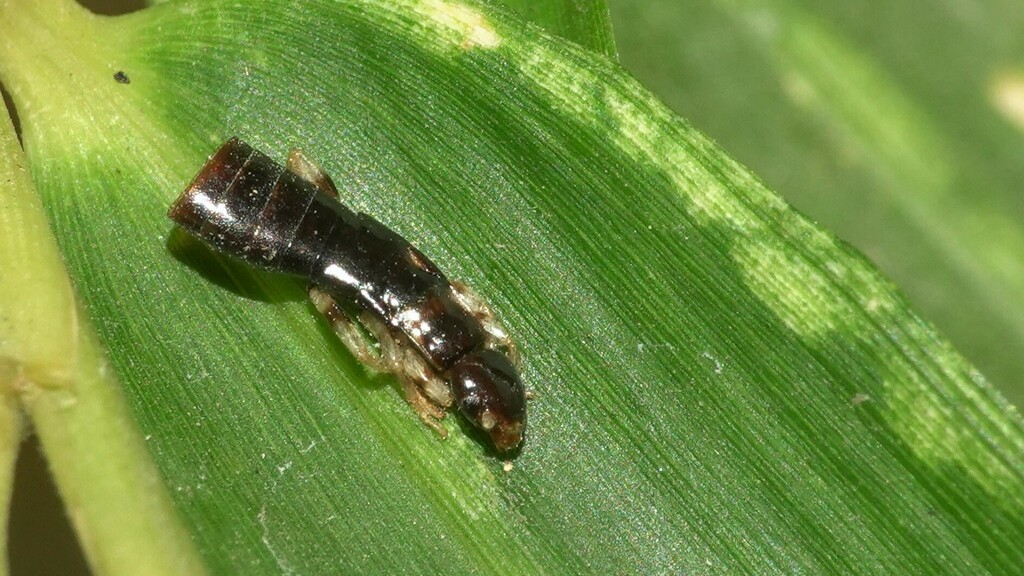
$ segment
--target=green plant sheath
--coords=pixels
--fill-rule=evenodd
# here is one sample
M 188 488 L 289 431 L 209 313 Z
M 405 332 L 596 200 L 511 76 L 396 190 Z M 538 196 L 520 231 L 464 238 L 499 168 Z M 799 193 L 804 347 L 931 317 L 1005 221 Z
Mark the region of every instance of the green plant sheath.
M 26 281 L 56 282 L 48 286 L 58 294 L 62 287 L 59 281 L 63 279 L 66 288 L 66 276 L 55 278 L 36 266 L 40 250 L 31 250 L 28 241 L 33 235 L 48 234 L 44 217 L 38 199 L 33 196 L 27 171 L 22 163 L 17 162 L 21 155 L 13 125 L 6 119 L 0 122 L 0 226 L 5 240 L 0 243 L 0 377 L 0 544 L 3 559 L 0 563 L 0 575 L 8 575 L 7 546 L 10 502 L 14 478 L 14 467 L 23 432 L 23 419 L 18 406 L 17 392 L 25 383 L 27 371 L 34 376 L 56 372 L 46 360 L 54 357 L 53 352 L 60 351 L 64 342 L 58 339 L 47 341 L 40 337 L 40 321 L 23 312 L 27 307 L 24 303 Z M 56 313 L 44 317 L 41 322 L 66 320 Z M 50 235 L 50 256 L 56 256 L 56 247 Z M 28 261 L 32 266 L 21 266 Z M 38 270 L 44 278 L 36 276 Z
M 0 76 L 19 110 L 30 168 L 75 282 L 169 491 L 210 571 L 217 574 L 422 573 L 1010 573 L 1024 562 L 1024 479 L 1021 420 L 864 259 L 790 209 L 748 171 L 669 111 L 607 58 L 541 32 L 501 11 L 444 0 L 167 2 L 119 19 L 94 18 L 71 1 L 0 2 Z M 303 281 L 257 272 L 189 241 L 165 217 L 166 208 L 216 146 L 236 134 L 279 159 L 299 145 L 335 176 L 345 202 L 406 235 L 453 277 L 463 279 L 492 303 L 523 351 L 526 381 L 534 391 L 527 442 L 510 472 L 455 416 L 447 421 L 451 437 L 442 443 L 405 405 L 392 379 L 364 371 L 305 302 Z
M 3 541 L 6 545 L 6 528 L 13 467 L 22 435 L 22 411 L 28 415 L 41 443 L 82 546 L 96 574 L 201 575 L 205 570 L 148 454 L 119 386 L 109 369 L 90 323 L 79 313 L 56 244 L 30 180 L 11 121 L 6 118 L 0 122 L 0 228 L 5 236 L 0 248 L 0 374 L 0 500 L 3 504 Z M 6 574 L 6 554 L 1 569 Z

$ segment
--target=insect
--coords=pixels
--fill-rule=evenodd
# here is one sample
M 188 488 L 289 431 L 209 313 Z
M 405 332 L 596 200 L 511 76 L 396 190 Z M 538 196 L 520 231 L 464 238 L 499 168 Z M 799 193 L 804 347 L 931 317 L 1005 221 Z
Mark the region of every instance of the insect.
M 428 258 L 405 239 L 367 214 L 353 212 L 338 201 L 338 192 L 330 177 L 298 150 L 291 151 L 285 168 L 237 138 L 231 138 L 211 157 L 168 211 L 168 216 L 180 226 L 215 249 L 262 268 L 308 279 L 308 298 L 358 360 L 376 371 L 395 373 L 408 402 L 424 422 L 446 437 L 447 432 L 439 421 L 453 404 L 470 423 L 487 433 L 499 451 L 510 451 L 521 444 L 526 425 L 526 391 L 519 374 L 517 349 L 484 300 L 463 283 L 452 281 Z

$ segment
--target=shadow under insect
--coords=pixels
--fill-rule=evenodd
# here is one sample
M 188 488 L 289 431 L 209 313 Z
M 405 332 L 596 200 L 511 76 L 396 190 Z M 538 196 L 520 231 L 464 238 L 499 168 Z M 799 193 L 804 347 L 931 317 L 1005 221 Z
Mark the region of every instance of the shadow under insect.
M 267 303 L 299 302 L 307 299 L 305 288 L 301 280 L 273 272 L 255 268 L 241 260 L 214 250 L 176 225 L 170 232 L 166 245 L 169 252 L 177 260 L 213 284 L 246 299 Z
M 376 389 L 395 384 L 390 374 L 373 370 L 359 362 L 338 338 L 330 323 L 317 313 L 314 306 L 309 302 L 305 285 L 301 279 L 253 267 L 239 259 L 225 255 L 211 248 L 179 227 L 174 227 L 169 234 L 166 245 L 168 250 L 175 259 L 218 288 L 223 289 L 248 300 L 271 304 L 291 302 L 302 302 L 315 320 L 316 330 L 331 349 L 335 361 L 361 368 L 369 377 L 357 381 L 361 386 Z

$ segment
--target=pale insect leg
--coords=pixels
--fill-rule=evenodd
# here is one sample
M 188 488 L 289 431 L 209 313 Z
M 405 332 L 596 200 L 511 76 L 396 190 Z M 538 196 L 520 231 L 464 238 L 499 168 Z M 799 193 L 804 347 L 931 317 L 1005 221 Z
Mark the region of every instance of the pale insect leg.
M 351 317 L 340 308 L 330 295 L 311 285 L 308 289 L 309 298 L 317 310 L 327 318 L 332 328 L 340 339 L 356 358 L 359 362 L 378 372 L 385 372 L 390 371 L 390 365 L 382 347 L 380 352 L 375 350 L 376 346 Z
M 444 407 L 451 406 L 452 400 L 450 388 L 446 382 L 437 376 L 433 369 L 418 352 L 396 340 L 389 330 L 379 319 L 369 314 L 361 314 L 360 321 L 381 344 L 382 356 L 389 365 L 388 369 L 396 375 L 401 383 L 406 400 L 423 422 L 435 430 L 444 439 L 449 434 L 439 421 L 445 416 Z
M 333 197 L 338 199 L 338 192 L 336 187 L 329 175 L 315 162 L 308 158 L 301 150 L 296 148 L 291 150 L 287 159 L 286 168 L 296 175 L 316 185 L 320 190 Z
M 485 347 L 505 353 L 516 368 L 520 370 L 521 364 L 518 349 L 505 329 L 498 320 L 488 304 L 466 284 L 457 280 L 452 280 L 450 283 L 456 299 L 463 308 L 479 320 L 485 332 Z
M 337 305 L 331 296 L 311 285 L 308 289 L 309 297 L 316 309 L 326 316 L 335 332 L 346 346 L 360 362 L 376 371 L 383 372 L 391 371 L 387 355 L 382 348 L 380 352 L 374 351 L 375 344 L 383 348 L 383 343 L 373 343 L 351 317 Z M 291 149 L 286 166 L 288 170 L 317 186 L 320 190 L 336 198 L 338 194 L 332 180 L 317 164 L 308 158 L 298 149 Z
M 517 347 L 507 332 L 497 319 L 490 307 L 484 299 L 463 282 L 455 280 L 450 282 L 453 293 L 461 306 L 480 321 L 485 331 L 485 347 L 505 353 L 517 370 L 522 370 L 521 361 Z M 535 399 L 536 393 L 528 388 L 525 392 L 525 399 L 530 400 Z
M 337 335 L 359 361 L 377 371 L 389 371 L 382 355 L 373 351 L 374 345 L 362 330 L 337 304 L 331 296 L 311 285 L 308 289 L 309 297 L 316 309 L 326 316 Z M 330 177 L 314 162 L 305 156 L 298 148 L 290 150 L 286 165 L 289 171 L 317 186 L 320 190 L 336 198 L 338 193 Z

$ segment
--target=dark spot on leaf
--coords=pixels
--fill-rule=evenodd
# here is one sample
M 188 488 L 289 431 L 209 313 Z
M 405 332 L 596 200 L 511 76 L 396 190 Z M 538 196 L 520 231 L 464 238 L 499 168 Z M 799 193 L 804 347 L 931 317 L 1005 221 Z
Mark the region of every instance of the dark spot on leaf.
M 125 84 L 129 84 L 130 80 L 127 74 L 123 71 L 118 71 L 112 76 L 118 83 Z

